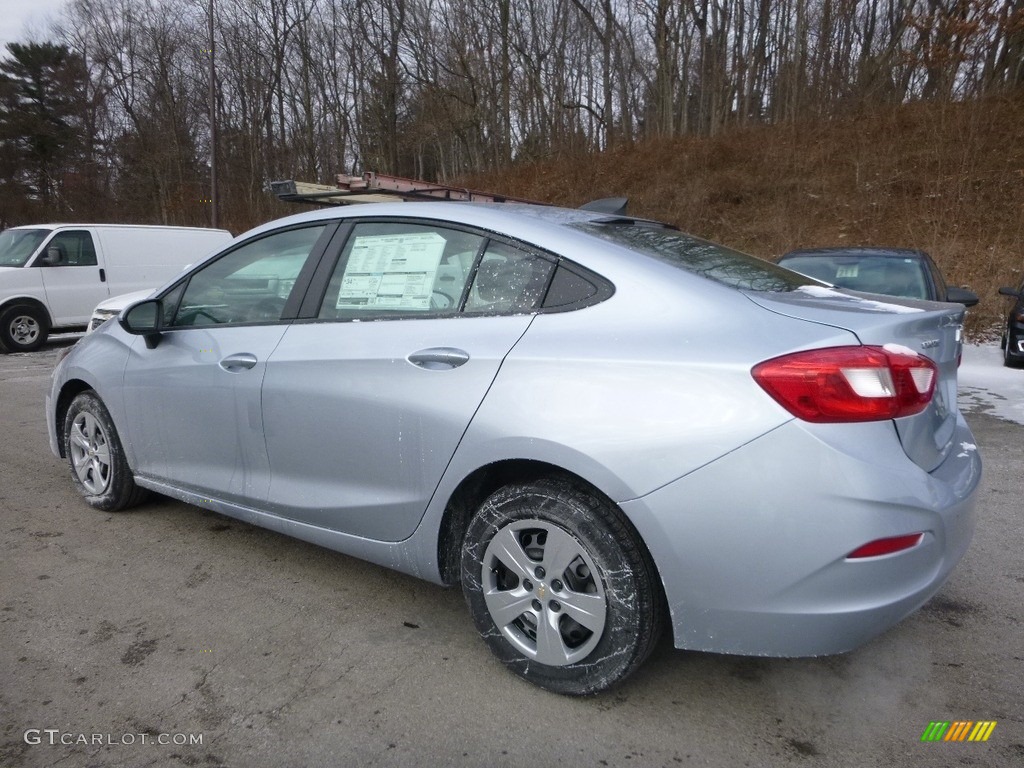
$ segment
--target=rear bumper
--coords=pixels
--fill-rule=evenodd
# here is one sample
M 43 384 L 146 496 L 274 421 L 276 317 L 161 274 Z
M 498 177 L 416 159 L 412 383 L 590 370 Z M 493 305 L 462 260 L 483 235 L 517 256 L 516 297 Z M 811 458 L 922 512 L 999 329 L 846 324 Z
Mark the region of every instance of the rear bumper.
M 958 414 L 954 449 L 938 468 L 927 474 L 904 455 L 889 421 L 860 425 L 811 425 L 794 420 L 709 465 L 642 498 L 621 504 L 649 546 L 663 581 L 678 648 L 749 655 L 808 656 L 844 652 L 872 639 L 921 606 L 940 588 L 969 546 L 975 524 L 974 503 L 982 466 L 969 429 Z M 921 532 L 926 534 L 916 547 L 891 555 L 849 561 L 845 556 L 870 540 Z

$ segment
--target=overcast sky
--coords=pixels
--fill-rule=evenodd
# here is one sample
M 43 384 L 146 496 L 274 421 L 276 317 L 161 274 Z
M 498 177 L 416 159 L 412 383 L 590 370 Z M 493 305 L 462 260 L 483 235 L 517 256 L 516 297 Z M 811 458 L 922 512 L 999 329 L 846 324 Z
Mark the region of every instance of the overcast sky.
M 59 10 L 67 0 L 0 0 L 0 51 L 6 58 L 6 45 L 11 42 L 24 42 L 31 39 L 36 39 L 41 35 L 45 35 L 50 18 L 56 18 Z

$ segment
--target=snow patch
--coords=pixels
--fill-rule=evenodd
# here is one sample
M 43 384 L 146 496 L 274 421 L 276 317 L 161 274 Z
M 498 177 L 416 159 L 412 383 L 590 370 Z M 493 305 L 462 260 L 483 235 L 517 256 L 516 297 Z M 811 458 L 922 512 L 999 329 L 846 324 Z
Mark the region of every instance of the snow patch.
M 807 285 L 796 288 L 794 292 L 804 294 L 818 298 L 824 298 L 841 299 L 850 304 L 855 304 L 858 308 L 873 311 L 879 311 L 899 313 L 917 313 L 926 311 L 922 308 L 909 306 L 897 303 L 891 303 L 864 298 L 839 291 L 833 288 L 822 286 Z
M 958 373 L 959 396 L 958 403 L 962 411 L 987 413 L 998 418 L 1024 424 L 1024 369 L 1012 369 L 1004 366 L 1002 352 L 998 345 L 965 345 L 963 349 L 963 358 Z M 967 443 L 960 448 L 968 450 Z
M 898 344 L 892 343 L 888 343 L 882 346 L 884 350 L 893 354 L 896 354 L 915 357 L 920 357 L 919 353 L 908 347 Z

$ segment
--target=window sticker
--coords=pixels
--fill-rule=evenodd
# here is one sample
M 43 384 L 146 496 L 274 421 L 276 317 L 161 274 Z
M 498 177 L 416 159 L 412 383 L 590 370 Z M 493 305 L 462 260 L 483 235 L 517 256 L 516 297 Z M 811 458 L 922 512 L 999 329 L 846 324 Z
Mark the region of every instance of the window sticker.
M 857 278 L 859 273 L 859 265 L 851 265 L 849 266 L 842 266 L 837 268 L 836 277 L 837 280 L 843 278 Z
M 435 278 L 446 243 L 442 236 L 434 232 L 363 236 L 356 237 L 344 273 L 336 305 L 336 309 L 378 308 L 392 310 L 429 310 Z

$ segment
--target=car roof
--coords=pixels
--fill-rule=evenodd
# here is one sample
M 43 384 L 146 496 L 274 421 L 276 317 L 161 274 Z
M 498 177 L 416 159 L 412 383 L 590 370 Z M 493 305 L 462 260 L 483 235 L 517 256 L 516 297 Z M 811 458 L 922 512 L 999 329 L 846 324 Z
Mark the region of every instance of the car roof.
M 360 219 L 370 221 L 384 219 L 423 220 L 458 225 L 495 233 L 523 241 L 541 249 L 570 256 L 575 262 L 612 280 L 625 279 L 628 273 L 638 270 L 671 270 L 671 274 L 680 279 L 704 279 L 669 266 L 665 263 L 620 244 L 606 241 L 577 229 L 575 225 L 591 222 L 601 224 L 644 224 L 676 230 L 670 225 L 633 216 L 529 204 L 438 201 L 408 201 L 338 206 L 308 211 L 265 223 L 236 237 L 234 244 L 290 226 Z
M 868 257 L 927 259 L 927 255 L 924 251 L 916 249 L 885 247 L 851 246 L 805 248 L 792 250 L 780 257 L 780 261 L 791 257 Z
M 627 220 L 636 220 L 631 217 L 618 217 L 596 212 L 547 206 L 511 203 L 487 203 L 438 201 L 434 202 L 400 202 L 325 208 L 296 214 L 261 225 L 240 236 L 244 237 L 291 224 L 337 219 L 391 217 L 428 218 L 501 229 L 528 220 L 535 224 L 564 225 L 587 221 L 620 219 Z

